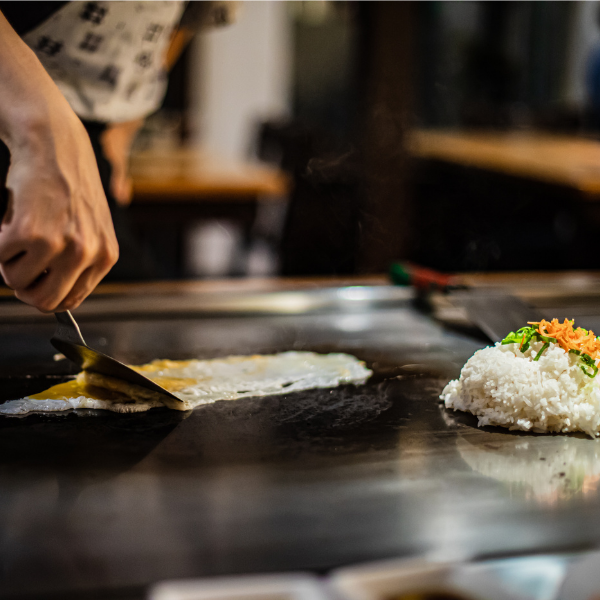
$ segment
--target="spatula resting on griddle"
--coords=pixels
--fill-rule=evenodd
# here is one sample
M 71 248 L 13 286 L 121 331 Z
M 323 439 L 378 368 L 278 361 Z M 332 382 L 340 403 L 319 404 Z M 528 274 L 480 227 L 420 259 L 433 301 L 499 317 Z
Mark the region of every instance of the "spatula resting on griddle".
M 538 322 L 544 317 L 537 308 L 531 306 L 505 289 L 499 288 L 480 288 L 468 287 L 454 276 L 442 273 L 407 262 L 398 262 L 391 265 L 390 272 L 391 281 L 398 285 L 410 285 L 424 293 L 437 290 L 447 293 L 452 303 L 464 309 L 470 322 L 479 327 L 489 338 L 494 343 L 502 340 L 512 331 L 516 331 L 530 322 Z
M 516 331 L 522 327 L 526 326 L 528 322 L 538 322 L 544 317 L 538 309 L 531 306 L 519 298 L 502 289 L 472 289 L 464 291 L 453 292 L 450 297 L 453 303 L 463 307 L 467 314 L 470 321 L 476 325 L 489 337 L 492 342 L 498 342 L 505 338 L 511 331 Z
M 84 340 L 79 328 L 70 311 L 54 313 L 58 323 L 54 334 L 50 341 L 55 348 L 78 366 L 82 370 L 94 372 L 123 380 L 136 385 L 162 394 L 181 404 L 182 400 L 156 383 L 121 362 L 89 347 Z

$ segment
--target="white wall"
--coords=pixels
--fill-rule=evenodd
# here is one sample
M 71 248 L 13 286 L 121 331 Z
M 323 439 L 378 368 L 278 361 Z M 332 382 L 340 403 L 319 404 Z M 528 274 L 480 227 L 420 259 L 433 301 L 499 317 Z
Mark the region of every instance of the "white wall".
M 288 114 L 290 106 L 291 67 L 292 61 L 291 19 L 285 1 L 247 1 L 242 4 L 235 24 L 201 33 L 194 42 L 192 66 L 195 84 L 191 94 L 191 112 L 192 140 L 222 156 L 237 159 L 247 158 L 255 133 L 255 125 L 259 119 Z

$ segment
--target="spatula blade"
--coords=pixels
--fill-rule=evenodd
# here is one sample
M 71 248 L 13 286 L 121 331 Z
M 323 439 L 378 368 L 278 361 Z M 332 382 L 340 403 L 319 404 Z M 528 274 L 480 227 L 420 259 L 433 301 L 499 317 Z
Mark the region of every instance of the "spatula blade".
M 53 346 L 81 369 L 117 378 L 164 395 L 180 403 L 184 402 L 179 398 L 153 381 L 126 365 L 113 358 L 91 348 L 85 342 L 77 324 L 69 311 L 54 313 L 57 320 L 57 327 L 53 336 L 50 340 Z
M 470 321 L 477 326 L 489 337 L 492 342 L 498 342 L 505 338 L 509 333 L 527 325 L 527 323 L 540 321 L 544 317 L 538 309 L 532 307 L 519 298 L 502 290 L 480 290 L 472 289 L 467 291 L 455 292 L 451 295 L 453 303 L 464 308 Z

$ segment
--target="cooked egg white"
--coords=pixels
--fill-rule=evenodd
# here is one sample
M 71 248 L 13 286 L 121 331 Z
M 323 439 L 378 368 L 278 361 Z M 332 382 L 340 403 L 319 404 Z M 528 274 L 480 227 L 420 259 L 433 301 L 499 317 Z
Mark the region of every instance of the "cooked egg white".
M 75 380 L 54 386 L 44 392 L 0 405 L 0 414 L 11 415 L 22 415 L 34 412 L 50 412 L 81 408 L 104 409 L 122 413 L 147 411 L 151 408 L 165 406 L 179 410 L 190 410 L 200 405 L 222 400 L 233 400 L 246 397 L 279 394 L 314 388 L 327 388 L 346 383 L 361 384 L 373 373 L 362 362 L 350 355 L 339 353 L 323 355 L 310 352 L 286 352 L 274 355 L 237 356 L 220 359 L 179 361 L 157 360 L 145 365 L 133 367 L 181 399 L 181 404 L 162 395 L 121 380 L 90 372 L 81 372 Z

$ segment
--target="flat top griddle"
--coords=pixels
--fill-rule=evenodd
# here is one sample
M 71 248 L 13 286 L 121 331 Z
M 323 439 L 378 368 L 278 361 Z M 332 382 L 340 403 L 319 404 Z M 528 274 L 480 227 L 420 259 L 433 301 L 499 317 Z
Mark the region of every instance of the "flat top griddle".
M 408 298 L 377 306 L 336 305 L 335 309 L 293 314 L 186 316 L 82 322 L 87 342 L 126 362 L 139 363 L 155 358 L 198 358 L 289 350 L 346 351 L 366 361 L 376 374 L 364 385 L 215 403 L 185 414 L 159 408 L 143 414 L 118 415 L 101 411 L 0 419 L 0 598 L 142 598 L 147 585 L 168 578 L 309 569 L 321 572 L 344 565 L 395 556 L 480 557 L 587 548 L 600 541 L 600 444 L 584 436 L 549 436 L 509 432 L 498 428 L 478 428 L 475 417 L 446 410 L 437 399 L 440 391 L 484 340 L 443 327 L 412 306 Z M 69 365 L 54 361 L 49 339 L 53 323 L 7 323 L 0 325 L 0 400 L 36 392 L 69 376 Z

